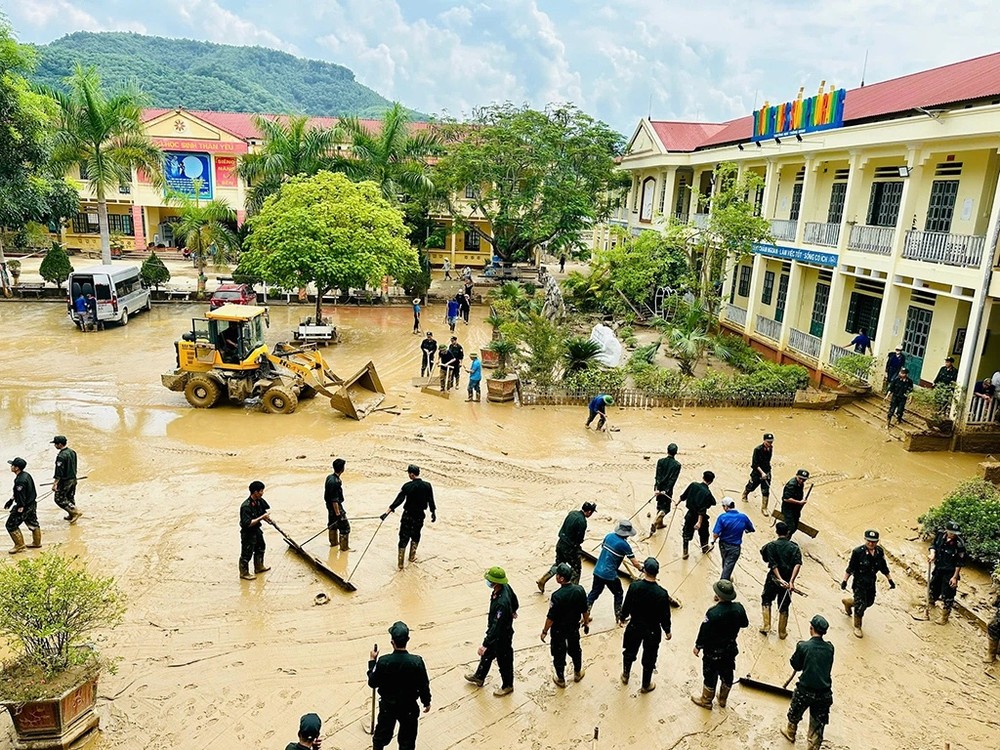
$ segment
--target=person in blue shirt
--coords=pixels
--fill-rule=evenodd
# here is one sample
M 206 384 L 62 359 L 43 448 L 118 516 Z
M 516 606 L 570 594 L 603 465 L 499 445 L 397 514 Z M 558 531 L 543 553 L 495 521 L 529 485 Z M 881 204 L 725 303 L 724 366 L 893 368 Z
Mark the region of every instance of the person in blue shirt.
M 412 305 L 414 320 L 412 334 L 419 334 L 420 330 L 420 315 L 421 311 L 420 300 L 419 298 L 415 298 Z
M 624 594 L 623 587 L 618 575 L 619 567 L 626 558 L 634 569 L 641 572 L 641 566 L 637 561 L 631 545 L 625 540 L 636 535 L 636 530 L 628 519 L 619 521 L 614 531 L 606 535 L 602 543 L 601 553 L 595 566 L 592 589 L 587 597 L 588 613 L 605 588 L 611 590 L 614 600 L 614 609 L 616 621 L 621 626 L 621 611 Z
M 862 355 L 872 351 L 872 347 L 871 340 L 868 336 L 865 329 L 861 328 L 855 338 L 851 341 L 849 345 L 854 347 L 854 352 Z
M 722 501 L 723 513 L 717 518 L 713 531 L 713 544 L 718 541 L 722 562 L 722 568 L 720 579 L 731 580 L 735 566 L 741 554 L 743 534 L 747 532 L 754 533 L 755 529 L 749 517 L 735 509 L 735 502 L 732 498 L 727 496 Z
M 481 363 L 476 352 L 470 353 L 471 362 L 468 369 L 469 377 L 467 389 L 468 396 L 466 401 L 481 401 L 481 392 L 480 387 L 482 375 Z
M 459 304 L 456 299 L 452 299 L 447 302 L 446 320 L 452 333 L 454 332 L 459 312 Z
M 606 422 L 606 406 L 614 404 L 611 395 L 599 394 L 589 402 L 589 416 L 586 422 L 585 427 L 589 429 L 591 422 L 597 417 L 599 417 L 597 426 L 597 430 L 603 430 Z
M 82 292 L 81 292 L 74 302 L 74 310 L 77 315 L 78 323 L 81 330 L 86 330 L 87 326 L 87 316 L 88 310 L 87 301 Z

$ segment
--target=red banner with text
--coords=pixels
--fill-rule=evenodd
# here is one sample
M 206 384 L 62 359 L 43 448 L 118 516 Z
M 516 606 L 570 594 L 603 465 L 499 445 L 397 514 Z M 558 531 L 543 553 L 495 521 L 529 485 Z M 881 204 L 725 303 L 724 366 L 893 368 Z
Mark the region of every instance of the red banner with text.
M 217 187 L 236 187 L 238 184 L 237 171 L 237 158 L 233 156 L 214 155 L 215 169 L 215 181 Z

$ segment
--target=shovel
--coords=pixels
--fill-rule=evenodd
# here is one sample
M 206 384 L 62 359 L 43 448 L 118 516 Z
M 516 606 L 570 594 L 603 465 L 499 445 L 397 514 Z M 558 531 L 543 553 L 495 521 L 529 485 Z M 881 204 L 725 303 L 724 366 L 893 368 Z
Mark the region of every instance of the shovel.
M 739 678 L 738 682 L 747 687 L 790 698 L 794 694 L 792 690 L 787 688 L 797 673 L 797 669 L 785 682 L 782 686 L 779 686 L 753 679 L 749 675 Z
M 373 735 L 375 726 L 376 704 L 376 689 L 372 687 L 372 699 L 370 723 L 370 727 L 363 727 L 366 734 Z M 377 659 L 378 651 L 377 642 L 373 647 L 373 651 L 375 652 Z

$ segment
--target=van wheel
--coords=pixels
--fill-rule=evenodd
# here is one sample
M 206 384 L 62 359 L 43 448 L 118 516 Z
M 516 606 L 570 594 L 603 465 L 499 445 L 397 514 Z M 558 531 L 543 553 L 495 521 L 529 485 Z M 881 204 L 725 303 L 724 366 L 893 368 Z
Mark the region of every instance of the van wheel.
M 216 405 L 221 396 L 221 390 L 219 384 L 214 380 L 206 376 L 196 376 L 189 379 L 184 390 L 187 401 L 195 408 L 210 408 Z
M 146 312 L 150 312 L 152 308 L 151 294 L 147 299 L 144 309 Z
M 263 394 L 262 401 L 263 407 L 266 412 L 274 414 L 289 414 L 295 411 L 298 400 L 294 392 L 286 387 L 278 385 L 270 388 Z
M 120 325 L 125 326 L 127 325 L 129 320 L 127 307 L 122 312 L 120 320 Z

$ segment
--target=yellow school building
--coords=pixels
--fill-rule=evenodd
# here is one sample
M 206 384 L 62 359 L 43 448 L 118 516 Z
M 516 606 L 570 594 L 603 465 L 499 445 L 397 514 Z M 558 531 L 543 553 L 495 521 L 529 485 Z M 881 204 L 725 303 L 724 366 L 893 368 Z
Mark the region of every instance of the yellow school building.
M 960 426 L 988 430 L 995 425 L 996 399 L 986 408 L 972 396 L 975 383 L 1000 369 L 1000 271 L 997 258 L 1000 204 L 1000 53 L 849 90 L 824 85 L 814 97 L 807 94 L 729 122 L 704 123 L 640 120 L 620 165 L 632 175 L 632 187 L 616 215 L 594 235 L 595 248 L 614 242 L 614 225 L 633 233 L 660 230 L 668 218 L 699 227 L 707 224 L 714 168 L 728 161 L 763 177 L 763 188 L 753 197 L 758 213 L 770 221 L 773 242 L 757 243 L 749 257 L 731 257 L 724 285 L 721 323 L 770 358 L 806 365 L 817 382 L 831 382 L 830 365 L 854 350 L 848 345 L 861 328 L 869 334 L 877 361 L 874 382 L 881 384 L 886 355 L 902 345 L 913 380 L 929 384 L 948 356 L 954 357 L 966 403 L 956 416 Z M 707 205 L 696 200 L 697 194 L 710 198 Z

